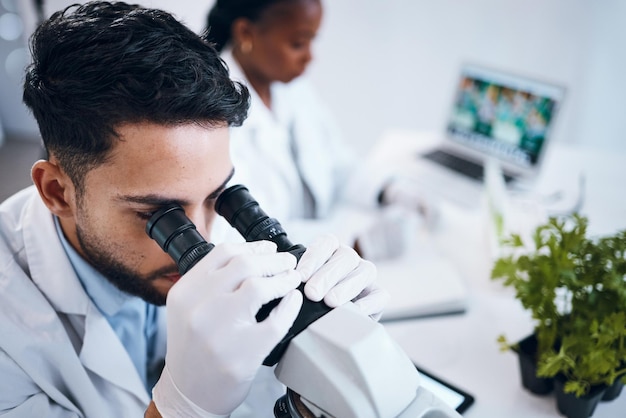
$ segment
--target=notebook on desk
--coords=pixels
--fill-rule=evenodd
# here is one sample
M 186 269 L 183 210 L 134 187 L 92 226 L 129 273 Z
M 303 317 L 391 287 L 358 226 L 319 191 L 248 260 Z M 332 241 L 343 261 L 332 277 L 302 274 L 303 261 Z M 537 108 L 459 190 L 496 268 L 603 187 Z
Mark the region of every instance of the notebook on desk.
M 404 259 L 376 262 L 378 279 L 382 287 L 389 292 L 390 300 L 383 313 L 381 321 L 418 318 L 462 313 L 466 311 L 468 300 L 468 291 L 465 282 L 459 273 L 449 260 L 433 253 L 417 259 L 413 256 L 409 256 Z
M 422 187 L 447 199 L 465 206 L 479 205 L 482 189 L 484 165 L 489 158 L 498 162 L 507 183 L 531 179 L 538 174 L 549 141 L 556 114 L 566 92 L 562 86 L 496 70 L 473 65 L 465 65 L 461 71 L 441 143 L 434 148 L 416 156 L 416 178 Z

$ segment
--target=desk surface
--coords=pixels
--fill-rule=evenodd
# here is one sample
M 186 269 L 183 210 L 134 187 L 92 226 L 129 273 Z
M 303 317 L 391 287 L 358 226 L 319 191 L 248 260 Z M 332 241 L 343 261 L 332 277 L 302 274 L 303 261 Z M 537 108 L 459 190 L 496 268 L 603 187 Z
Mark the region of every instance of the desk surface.
M 512 342 L 530 334 L 532 327 L 531 318 L 514 297 L 512 291 L 488 279 L 493 260 L 486 225 L 486 217 L 482 210 L 468 211 L 449 205 L 442 205 L 440 224 L 435 230 L 428 233 L 438 249 L 462 274 L 469 287 L 469 303 L 467 312 L 461 315 L 386 322 L 384 324 L 389 333 L 405 350 L 415 363 L 473 394 L 477 401 L 464 415 L 470 418 L 527 418 L 560 417 L 553 395 L 543 396 L 532 395 L 521 387 L 516 354 L 500 351 L 495 338 L 504 333 Z M 584 172 L 586 179 L 586 196 L 582 212 L 589 215 L 591 230 L 598 234 L 607 234 L 626 227 L 626 198 L 620 192 L 619 182 L 623 177 L 625 156 L 567 147 L 556 147 L 547 156 L 542 173 L 537 183 L 537 190 L 544 191 L 576 187 L 578 172 Z M 415 154 L 407 151 L 421 147 L 433 138 L 403 133 L 387 135 L 373 151 L 373 158 L 380 160 Z M 626 395 L 622 394 L 616 401 L 599 403 L 593 418 L 626 417 Z

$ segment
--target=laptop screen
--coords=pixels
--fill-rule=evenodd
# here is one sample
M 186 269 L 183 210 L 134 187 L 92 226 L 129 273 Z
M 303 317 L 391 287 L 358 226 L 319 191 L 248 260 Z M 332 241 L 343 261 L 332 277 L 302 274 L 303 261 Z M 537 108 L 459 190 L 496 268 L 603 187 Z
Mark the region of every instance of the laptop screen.
M 543 150 L 559 104 L 565 91 L 562 87 L 534 80 L 476 66 L 468 66 L 463 68 L 456 91 L 452 113 L 447 125 L 448 136 L 454 141 L 501 160 L 524 169 L 532 169 L 538 162 Z

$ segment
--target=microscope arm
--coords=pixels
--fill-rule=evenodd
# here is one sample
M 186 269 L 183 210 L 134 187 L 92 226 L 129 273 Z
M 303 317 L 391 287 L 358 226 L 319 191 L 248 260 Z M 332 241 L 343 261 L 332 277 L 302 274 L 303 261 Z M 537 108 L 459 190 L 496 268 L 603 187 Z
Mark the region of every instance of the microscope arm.
M 383 326 L 363 314 L 352 304 L 347 304 L 331 311 L 311 324 L 291 341 L 275 370 L 277 379 L 309 403 L 324 412 L 324 416 L 347 418 L 459 418 L 459 414 L 429 392 L 420 386 L 420 375 L 404 351 L 388 336 Z

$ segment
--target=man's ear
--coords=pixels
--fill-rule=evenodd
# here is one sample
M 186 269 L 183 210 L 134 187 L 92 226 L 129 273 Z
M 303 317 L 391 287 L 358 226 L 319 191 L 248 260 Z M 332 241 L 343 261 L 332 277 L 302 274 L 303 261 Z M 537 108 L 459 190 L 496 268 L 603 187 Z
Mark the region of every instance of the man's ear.
M 38 190 L 40 196 L 45 204 L 51 212 L 59 217 L 66 217 L 73 216 L 74 208 L 73 202 L 75 197 L 75 188 L 69 177 L 64 173 L 56 163 L 44 160 L 39 160 L 33 166 L 31 170 L 31 176 L 34 183 Z

